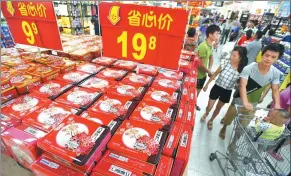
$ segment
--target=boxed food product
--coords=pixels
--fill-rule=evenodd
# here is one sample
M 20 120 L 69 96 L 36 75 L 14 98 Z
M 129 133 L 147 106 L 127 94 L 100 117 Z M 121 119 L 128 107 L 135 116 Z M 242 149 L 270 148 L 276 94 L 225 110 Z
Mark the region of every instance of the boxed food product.
M 39 140 L 37 144 L 40 148 L 59 159 L 63 161 L 65 164 L 84 172 L 87 172 L 94 164 L 94 163 L 103 151 L 111 136 L 109 128 L 103 125 L 90 121 L 90 120 L 73 115 L 70 115 L 56 128 L 49 133 L 43 138 Z
M 161 78 L 165 78 L 170 79 L 179 80 L 183 79 L 183 74 L 184 76 L 183 72 L 179 72 L 174 70 L 170 70 L 162 68 L 161 68 L 157 71 L 159 71 L 159 73 L 158 77 Z
M 72 72 L 62 74 L 57 77 L 56 80 L 63 82 L 69 82 L 67 83 L 77 84 L 82 81 L 91 76 L 90 75 L 90 74 L 84 72 L 78 71 L 70 71 Z
M 148 90 L 144 98 L 142 99 L 145 101 L 153 101 L 159 103 L 163 103 L 171 105 L 176 106 L 178 102 L 179 93 L 172 90 L 173 89 L 161 88 L 155 88 L 153 87 Z
M 146 75 L 133 73 L 129 73 L 122 81 L 123 83 L 127 84 L 143 86 L 150 86 L 152 82 L 154 79 L 154 77 Z
M 146 88 L 145 87 L 141 87 L 137 85 L 132 85 L 124 84 L 120 82 L 116 84 L 109 87 L 108 91 L 107 89 L 107 94 L 111 94 L 115 95 L 124 96 L 128 97 L 129 96 L 136 99 L 136 100 L 140 100 L 141 98 L 141 97 L 146 90 Z
M 18 65 L 27 63 L 28 61 L 29 60 L 25 60 L 19 57 L 3 56 L 1 56 L 1 64 L 3 64 L 7 66 L 13 67 Z
M 188 108 L 188 106 L 187 102 L 182 102 L 182 100 L 179 106 L 176 118 L 176 121 L 184 124 L 185 122 L 186 124 L 186 116 Z
M 1 91 L 1 103 L 4 103 L 14 98 L 18 97 L 18 94 L 15 87 L 11 87 L 7 89 Z
M 179 92 L 181 91 L 182 81 L 172 80 L 173 79 L 159 78 L 157 76 L 152 85 L 152 87 L 154 87 L 162 89 L 167 88 L 171 89 L 175 91 L 179 91 Z
M 108 57 L 99 57 L 97 58 L 92 60 L 92 63 L 94 63 L 105 66 L 109 66 L 113 64 L 113 63 L 117 61 L 117 59 Z
M 188 163 L 190 153 L 192 137 L 193 129 L 193 127 L 186 125 L 184 125 L 183 131 L 181 137 L 178 148 L 176 158 L 174 162 L 173 169 L 172 168 L 171 176 L 182 176 Z
M 144 176 L 144 174 L 139 172 L 132 169 L 128 166 L 119 166 L 113 163 L 103 160 L 101 160 L 93 170 L 91 176 L 93 175 L 94 176 L 118 176 L 122 175 L 127 176 Z
M 55 78 L 60 74 L 60 69 L 55 68 L 45 65 L 37 64 L 35 69 L 29 72 L 28 73 L 41 77 L 42 81 L 45 82 L 46 82 Z
M 169 157 L 165 156 L 162 155 L 159 163 L 156 170 L 155 175 L 156 176 L 170 176 L 172 167 L 173 165 L 173 159 Z
M 109 87 L 116 84 L 117 82 L 115 81 L 104 79 L 93 76 L 89 78 L 79 84 L 79 86 L 91 89 L 96 91 L 105 93 Z
M 25 118 L 26 117 L 33 112 L 44 105 L 45 104 L 51 102 L 51 101 L 47 99 L 43 99 L 43 98 L 36 94 L 26 94 L 28 95 L 24 95 L 12 100 L 8 105 L 2 108 L 1 109 L 1 113 L 10 117 L 21 119 Z
M 196 54 L 195 53 L 194 51 L 190 51 L 183 49 L 182 51 L 181 49 L 181 54 L 184 55 L 192 56 Z
M 187 112 L 187 116 L 186 121 L 185 123 L 190 126 L 193 127 L 194 127 L 195 121 L 196 112 L 195 114 L 196 110 L 196 109 L 195 105 L 193 105 L 189 104 Z
M 125 77 L 128 72 L 124 70 L 122 70 L 111 68 L 106 68 L 100 72 L 96 75 L 97 77 L 102 78 L 114 80 L 119 81 Z
M 19 73 L 15 75 L 10 77 L 10 81 L 11 83 L 16 89 L 19 95 L 21 95 L 26 93 L 30 90 L 27 89 L 32 89 L 34 87 L 39 86 L 42 82 L 40 78 L 41 77 L 36 76 L 32 74 L 26 73 Z
M 13 67 L 13 69 L 17 71 L 18 72 L 24 73 L 25 72 L 29 72 L 35 69 L 36 65 L 35 63 L 22 63 L 24 64 L 20 64 L 18 65 Z
M 74 87 L 67 92 L 58 97 L 55 101 L 61 103 L 78 108 L 83 109 L 83 110 L 86 109 L 100 97 L 101 97 L 102 93 L 98 92 L 85 88 L 78 87 Z
M 90 62 L 93 58 L 93 56 L 90 50 L 86 49 L 78 49 L 74 51 L 69 54 L 71 59 L 76 60 L 83 60 L 88 61 Z
M 0 139 L 1 149 L 1 154 L 3 154 L 7 156 L 12 157 L 7 147 L 3 141 L 2 142 L 2 138 Z M 0 125 L 2 126 L 0 126 L 1 132 L 0 130 L 1 134 L 6 130 L 10 128 L 10 127 Z
M 145 174 L 146 175 L 154 175 L 155 169 L 156 171 L 156 166 L 152 164 L 138 160 L 134 158 L 124 156 L 123 154 L 115 151 L 107 150 L 104 155 L 103 154 L 102 160 L 115 164 L 122 167 L 127 167 L 131 170 L 140 172 Z
M 42 57 L 40 58 L 35 58 L 35 62 L 41 63 L 44 64 L 50 64 L 54 62 L 56 62 L 62 60 L 63 60 L 63 58 L 58 56 L 50 55 L 42 55 Z
M 160 125 L 145 123 L 139 122 L 137 121 L 125 120 L 111 139 L 107 146 L 111 150 L 119 152 L 126 156 L 130 157 L 153 164 L 157 164 L 159 161 L 162 149 L 164 145 L 167 136 L 167 132 L 160 130 Z
M 10 81 L 10 77 L 11 77 L 16 74 L 18 73 L 13 69 L 10 69 L 6 71 L 2 71 L 1 69 L 1 91 L 6 90 L 4 89 L 8 89 L 12 87 L 13 87 L 13 86 Z
M 31 89 L 30 92 L 35 92 L 47 98 L 49 98 L 53 99 L 60 95 L 68 90 L 73 87 L 73 85 L 66 82 L 56 81 L 57 80 L 52 80 Z
M 15 127 L 12 127 L 5 131 L 1 134 L 1 137 L 3 141 L 4 142 L 13 158 L 24 167 L 28 169 L 30 169 L 31 164 L 36 161 L 41 154 L 41 150 L 38 148 L 36 144 L 38 140 L 46 135 L 46 133 L 42 131 L 24 124 L 21 124 Z
M 173 122 L 174 121 L 175 113 L 176 110 L 170 107 L 170 105 L 148 101 L 143 101 L 139 103 L 139 104 L 136 108 L 131 115 L 129 119 L 132 120 L 143 122 L 150 124 L 155 124 L 166 130 L 170 130 Z
M 21 122 L 21 120 L 13 117 L 8 116 L 2 113 L 0 114 L 1 122 L 0 120 L 1 125 L 0 126 L 1 126 L 9 128 L 7 127 L 13 127 L 19 125 Z
M 68 73 L 68 72 L 76 70 L 76 63 L 70 60 L 66 59 L 60 59 L 56 61 L 54 61 L 49 63 L 48 65 L 55 68 L 60 69 L 61 73 Z
M 132 61 L 118 60 L 112 64 L 114 68 L 122 69 L 125 70 L 132 71 L 137 65 L 137 63 Z
M 156 76 L 158 73 L 158 67 L 156 67 L 152 65 L 142 64 L 138 64 L 135 70 L 136 73 L 139 74 L 144 74 L 152 76 Z
M 127 118 L 135 108 L 136 102 L 132 101 L 132 97 L 119 96 L 115 95 L 104 95 L 87 110 L 91 111 L 96 112 L 99 114 L 104 114 L 108 116 L 112 116 L 114 118 L 118 117 L 119 118 L 122 120 Z
M 49 157 L 42 155 L 36 162 L 32 164 L 31 169 L 31 171 L 35 174 L 33 175 L 42 176 L 85 176 L 85 174 L 81 172 L 75 170 L 67 166 L 60 162 L 56 161 L 53 159 Z
M 86 64 L 79 65 L 77 66 L 77 70 L 80 71 L 90 74 L 95 74 L 101 71 L 101 70 L 105 68 L 105 66 L 101 66 L 96 64 L 88 63 L 84 63 Z
M 179 143 L 183 128 L 184 124 L 178 122 L 174 122 L 173 126 L 168 137 L 163 150 L 162 154 L 169 157 L 175 158 L 175 157 L 177 150 L 178 143 Z
M 90 50 L 92 55 L 93 55 L 93 58 L 100 57 L 101 53 L 101 48 L 102 47 L 98 46 L 94 45 L 96 46 L 90 46 L 89 49 Z
M 75 114 L 76 113 L 76 109 L 70 107 L 65 105 L 54 102 L 46 104 L 45 105 L 35 111 L 25 118 L 24 118 L 22 122 L 28 125 L 32 126 L 41 130 L 45 132 L 49 132 L 58 126 L 66 118 L 71 114 Z
M 192 62 L 190 61 L 185 60 L 181 59 L 179 61 L 179 71 L 186 73 L 189 73 L 191 70 L 192 66 Z
M 121 123 L 121 121 L 115 118 L 112 118 L 112 116 L 107 116 L 103 114 L 99 114 L 94 112 L 88 111 L 84 111 L 80 116 L 80 117 L 85 118 L 89 120 L 93 121 L 99 124 L 104 125 L 109 127 L 112 134 L 114 134 Z
M 196 87 L 191 87 L 189 93 L 189 104 L 193 105 L 197 104 L 196 103 L 197 98 Z
M 181 54 L 180 57 L 180 59 L 187 60 L 189 61 L 189 59 L 190 61 L 192 56 L 187 54 Z
M 189 94 L 190 91 L 188 87 L 183 87 L 181 99 L 182 102 L 188 102 L 189 98 L 189 96 L 190 92 Z

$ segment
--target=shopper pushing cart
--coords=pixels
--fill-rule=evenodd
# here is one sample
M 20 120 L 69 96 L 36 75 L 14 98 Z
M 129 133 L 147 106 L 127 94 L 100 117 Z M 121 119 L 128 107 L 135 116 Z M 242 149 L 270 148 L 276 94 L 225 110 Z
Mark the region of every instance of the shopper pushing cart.
M 212 161 L 216 159 L 224 175 L 258 176 L 286 176 L 291 174 L 290 163 L 290 125 L 285 125 L 291 115 L 286 111 L 281 109 L 275 110 L 255 108 L 252 113 L 242 113 L 243 106 L 235 105 L 237 115 L 235 119 L 234 127 L 232 133 L 230 142 L 227 149 L 226 155 L 225 155 L 218 151 L 210 155 L 210 160 Z M 280 160 L 277 158 L 270 155 L 270 149 L 282 156 Z

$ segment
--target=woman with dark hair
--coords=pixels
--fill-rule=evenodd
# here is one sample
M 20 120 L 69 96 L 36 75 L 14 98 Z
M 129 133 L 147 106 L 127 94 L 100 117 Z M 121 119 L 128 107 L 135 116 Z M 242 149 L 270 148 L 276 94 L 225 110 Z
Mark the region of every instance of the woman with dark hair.
M 197 43 L 197 40 L 195 38 L 196 33 L 196 29 L 194 28 L 189 28 L 187 32 L 187 37 L 185 41 L 184 49 L 188 51 L 194 51 L 195 47 Z
M 217 75 L 218 77 L 216 81 L 215 80 L 215 84 L 212 88 L 210 92 L 208 104 L 205 114 L 202 116 L 201 121 L 205 121 L 209 114 L 218 98 L 220 100 L 219 101 L 210 120 L 208 121 L 207 126 L 209 130 L 212 130 L 213 125 L 213 121 L 215 118 L 220 112 L 225 103 L 229 103 L 233 89 L 239 79 L 239 75 L 247 64 L 248 63 L 247 52 L 246 47 L 237 46 L 233 48 L 232 55 L 231 54 L 230 60 L 225 61 L 225 63 L 217 69 L 213 75 L 212 75 L 207 83 L 203 89 L 205 91 L 207 90 L 210 83 L 210 82 L 214 80 Z
M 91 23 L 94 25 L 95 35 L 102 35 L 101 26 L 100 27 L 100 32 L 99 29 L 99 22 L 97 17 L 92 17 L 91 19 Z
M 244 46 L 244 47 L 249 43 L 254 40 L 252 37 L 252 33 L 253 33 L 251 29 L 247 31 L 246 30 L 246 35 L 242 36 L 239 40 L 238 42 L 238 46 Z

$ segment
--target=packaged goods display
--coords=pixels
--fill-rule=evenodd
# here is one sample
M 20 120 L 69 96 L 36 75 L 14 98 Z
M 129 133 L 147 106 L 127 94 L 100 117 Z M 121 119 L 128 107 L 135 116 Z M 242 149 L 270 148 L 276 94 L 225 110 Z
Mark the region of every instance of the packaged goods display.
M 21 165 L 30 170 L 36 175 L 55 176 L 60 175 L 81 176 L 96 175 L 105 176 L 109 175 L 116 176 L 123 174 L 136 175 L 169 175 L 182 176 L 188 162 L 192 133 L 195 128 L 195 117 L 197 65 L 194 58 L 186 59 L 191 71 L 181 70 L 177 71 L 150 65 L 107 57 L 100 57 L 100 43 L 96 42 L 96 38 L 84 35 L 75 37 L 68 35 L 63 42 L 64 51 L 57 51 L 37 50 L 22 46 L 6 49 L 1 54 L 1 98 L 2 102 L 1 109 L 1 153 L 13 158 Z

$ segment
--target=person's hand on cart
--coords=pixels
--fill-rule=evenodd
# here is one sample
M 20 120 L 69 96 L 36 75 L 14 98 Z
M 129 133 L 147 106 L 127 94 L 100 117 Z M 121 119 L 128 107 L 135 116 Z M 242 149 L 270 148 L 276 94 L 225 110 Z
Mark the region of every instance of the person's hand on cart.
M 243 104 L 246 109 L 251 111 L 251 110 L 255 109 L 254 108 L 252 104 L 248 102 L 244 102 Z

